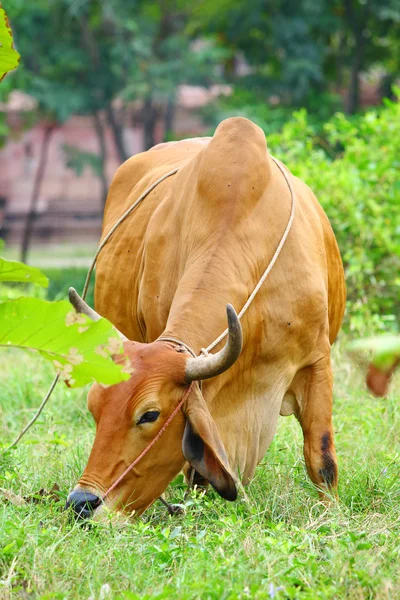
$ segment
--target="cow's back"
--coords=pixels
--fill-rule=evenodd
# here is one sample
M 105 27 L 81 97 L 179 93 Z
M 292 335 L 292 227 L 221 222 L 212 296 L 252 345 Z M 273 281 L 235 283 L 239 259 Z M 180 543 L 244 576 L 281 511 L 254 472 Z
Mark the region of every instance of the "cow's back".
M 126 161 L 117 171 L 109 191 L 103 222 L 103 237 L 140 195 L 159 178 L 174 168 L 180 167 L 180 172 L 159 184 L 117 230 L 98 258 L 96 286 L 96 308 L 132 339 L 151 341 L 162 331 L 169 313 L 178 281 L 187 265 L 188 254 L 202 253 L 212 236 L 219 236 L 218 253 L 213 252 L 214 270 L 219 271 L 218 262 L 231 261 L 234 272 L 232 286 L 225 282 L 227 298 L 239 310 L 261 275 L 281 238 L 290 213 L 290 197 L 286 182 L 267 152 L 264 136 L 258 128 L 244 119 L 229 119 L 220 126 L 223 132 L 213 138 L 203 138 L 159 145 Z M 307 299 L 326 292 L 329 302 L 330 337 L 332 342 L 340 326 L 343 310 L 344 283 L 340 257 L 332 230 L 325 214 L 309 188 L 295 177 L 290 176 L 297 198 L 297 212 L 292 230 L 277 263 L 255 301 L 250 320 L 244 321 L 244 327 L 252 327 L 258 316 L 262 320 L 264 308 L 269 303 L 270 317 L 276 318 L 288 299 L 286 322 L 294 321 L 293 306 L 296 301 L 301 313 L 309 314 L 312 309 Z M 211 277 L 209 293 L 222 282 Z M 193 302 L 202 311 L 203 302 L 198 293 Z M 244 143 L 237 144 L 243 128 Z M 297 317 L 299 331 L 306 327 Z M 228 215 L 230 222 L 226 225 L 224 215 Z M 240 289 L 235 299 L 235 286 Z M 178 318 L 183 318 L 179 307 Z M 232 218 L 239 220 L 234 226 Z

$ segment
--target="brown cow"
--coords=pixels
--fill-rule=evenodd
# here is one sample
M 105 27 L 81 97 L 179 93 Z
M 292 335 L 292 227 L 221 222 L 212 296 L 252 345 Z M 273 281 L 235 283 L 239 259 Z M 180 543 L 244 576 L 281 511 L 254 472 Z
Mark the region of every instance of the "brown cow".
M 88 394 L 88 406 L 97 424 L 96 437 L 86 469 L 68 500 L 76 512 L 88 516 L 102 511 L 100 497 L 152 440 L 178 404 L 189 381 L 204 379 L 202 389 L 196 382 L 185 404 L 157 443 L 106 499 L 107 506 L 140 514 L 157 499 L 188 461 L 196 470 L 198 479 L 208 480 L 223 498 L 235 500 L 237 479 L 249 482 L 272 440 L 279 415 L 295 414 L 304 433 L 304 456 L 309 477 L 320 489 L 337 487 L 337 467 L 332 428 L 332 377 L 330 350 L 340 328 L 345 306 L 345 280 L 340 255 L 329 221 L 310 189 L 286 170 L 296 195 L 297 205 L 294 224 L 276 264 L 243 319 L 243 350 L 233 366 L 228 368 L 240 353 L 240 332 L 234 310 L 227 311 L 231 332 L 229 344 L 215 356 L 194 358 L 177 343 L 156 340 L 160 337 L 171 337 L 183 342 L 198 353 L 221 333 L 226 325 L 225 307 L 229 301 L 239 312 L 273 255 L 285 229 L 291 209 L 291 198 L 287 183 L 268 152 L 263 131 L 245 118 L 231 118 L 221 123 L 212 138 L 188 140 L 159 146 L 129 159 L 118 170 L 111 185 L 104 214 L 103 237 L 125 211 L 157 178 L 178 166 L 179 172 L 160 183 L 115 233 L 100 254 L 97 267 L 95 299 L 97 312 L 109 319 L 129 339 L 123 344 L 134 371 L 130 380 L 107 388 L 95 383 Z

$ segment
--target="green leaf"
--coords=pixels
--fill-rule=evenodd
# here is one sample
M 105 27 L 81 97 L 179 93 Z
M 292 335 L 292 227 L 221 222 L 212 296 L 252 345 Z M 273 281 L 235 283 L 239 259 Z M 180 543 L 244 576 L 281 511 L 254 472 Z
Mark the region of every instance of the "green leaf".
M 84 169 L 87 167 L 91 168 L 95 176 L 100 177 L 102 170 L 102 161 L 101 157 L 94 153 L 80 150 L 80 148 L 75 146 L 64 144 L 63 149 L 65 157 L 66 166 L 72 169 L 79 177 L 82 176 Z
M 20 262 L 7 260 L 1 257 L 0 258 L 0 282 L 15 282 L 34 283 L 42 286 L 43 287 L 48 287 L 49 281 L 48 279 L 38 268 L 26 265 Z
M 15 347 L 37 351 L 53 364 L 62 379 L 71 387 L 79 387 L 95 381 L 111 385 L 130 378 L 127 365 L 115 364 L 110 356 L 122 352 L 122 343 L 111 323 L 104 319 L 94 322 L 84 315 L 78 315 L 67 301 L 49 302 L 33 298 L 21 298 L 19 299 L 0 303 L 0 346 Z
M 17 67 L 20 59 L 20 55 L 13 47 L 12 32 L 6 14 L 0 3 L 0 82 L 7 73 Z

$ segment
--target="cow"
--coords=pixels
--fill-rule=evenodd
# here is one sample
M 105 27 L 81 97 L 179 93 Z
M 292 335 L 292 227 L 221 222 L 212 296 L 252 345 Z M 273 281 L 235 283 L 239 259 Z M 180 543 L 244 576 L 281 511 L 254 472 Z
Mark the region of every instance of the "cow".
M 131 379 L 109 387 L 94 383 L 88 394 L 88 407 L 96 423 L 96 434 L 86 469 L 67 500 L 77 514 L 98 517 L 108 509 L 139 515 L 157 499 L 182 469 L 193 470 L 197 484 L 211 484 L 222 498 L 235 501 L 239 482 L 249 483 L 275 434 L 278 416 L 295 414 L 303 431 L 305 464 L 309 476 L 322 495 L 335 495 L 338 473 L 332 425 L 332 372 L 330 351 L 342 323 L 346 295 L 343 267 L 335 237 L 325 213 L 310 189 L 281 165 L 295 193 L 296 209 L 293 225 L 277 261 L 240 323 L 236 313 L 242 308 L 274 254 L 291 214 L 291 196 L 287 181 L 269 153 L 263 131 L 248 119 L 236 117 L 221 122 L 212 138 L 198 138 L 163 144 L 129 158 L 118 170 L 110 187 L 104 213 L 103 238 L 138 197 L 164 174 L 178 167 L 178 172 L 158 184 L 131 216 L 122 222 L 99 255 L 96 273 L 95 312 L 77 297 L 75 307 L 95 319 L 102 315 L 111 321 L 124 337 L 124 350 L 131 367 Z M 104 495 L 158 433 L 181 400 L 188 384 L 192 384 L 186 401 L 152 448 L 101 502 Z M 225 329 L 227 309 L 229 336 L 213 353 L 199 353 Z

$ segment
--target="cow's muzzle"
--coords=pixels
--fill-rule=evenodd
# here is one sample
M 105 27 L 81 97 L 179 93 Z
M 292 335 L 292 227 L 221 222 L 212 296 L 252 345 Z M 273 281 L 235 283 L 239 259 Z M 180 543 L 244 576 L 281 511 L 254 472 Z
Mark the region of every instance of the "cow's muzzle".
M 101 498 L 89 492 L 82 490 L 73 490 L 68 497 L 65 508 L 72 508 L 75 514 L 75 518 L 82 518 L 80 519 L 90 518 L 93 514 L 94 511 L 102 502 Z

